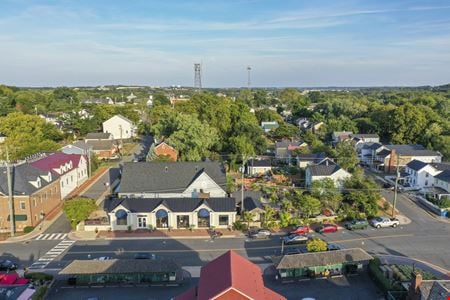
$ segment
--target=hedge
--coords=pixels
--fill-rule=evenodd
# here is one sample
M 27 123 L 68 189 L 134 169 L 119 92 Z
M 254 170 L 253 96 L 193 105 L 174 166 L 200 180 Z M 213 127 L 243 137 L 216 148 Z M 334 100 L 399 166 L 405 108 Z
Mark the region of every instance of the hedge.
M 40 272 L 35 272 L 33 273 L 25 273 L 24 276 L 25 278 L 35 280 L 49 281 L 53 279 L 53 275 Z
M 369 262 L 369 271 L 375 281 L 382 289 L 385 293 L 389 291 L 401 291 L 402 287 L 388 279 L 384 275 L 380 270 L 379 267 L 381 264 L 379 258 L 375 258 Z
M 23 230 L 24 234 L 26 234 L 31 232 L 35 229 L 34 228 L 33 226 L 26 226 L 26 228 L 25 226 Z

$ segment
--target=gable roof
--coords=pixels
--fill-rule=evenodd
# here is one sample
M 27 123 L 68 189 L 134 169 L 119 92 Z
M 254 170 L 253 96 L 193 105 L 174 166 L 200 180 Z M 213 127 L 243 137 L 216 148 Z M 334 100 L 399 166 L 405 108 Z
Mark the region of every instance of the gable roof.
M 91 132 L 93 133 L 88 133 L 85 138 L 86 139 L 101 139 L 105 140 L 110 139 L 111 135 L 110 133 L 98 132 Z
M 163 205 L 172 212 L 192 212 L 200 206 L 204 204 L 210 208 L 213 212 L 235 212 L 236 210 L 234 198 L 210 198 L 206 199 L 194 198 L 116 198 L 105 204 L 106 210 L 110 212 L 119 206 L 123 206 L 131 212 L 139 213 L 152 211 L 159 206 Z
M 423 168 L 429 164 L 422 161 L 416 160 L 412 160 L 407 164 L 405 165 L 409 168 L 413 170 L 418 171 L 422 169 Z
M 414 156 L 442 156 L 438 151 L 434 151 L 425 149 L 425 147 L 419 144 L 408 144 L 394 145 L 390 144 L 392 145 L 385 145 L 385 147 L 391 150 L 395 150 L 399 155 Z
M 197 290 L 197 299 L 212 299 L 227 290 L 231 288 L 252 299 L 265 300 L 285 299 L 284 297 L 265 287 L 263 282 L 261 269 L 256 265 L 252 263 L 232 250 L 230 250 L 202 267 Z
M 286 269 L 301 268 L 317 266 L 324 266 L 338 264 L 345 262 L 352 262 L 367 261 L 374 258 L 361 248 L 352 248 L 350 249 L 345 249 L 341 250 L 310 253 L 297 254 L 289 255 L 285 255 L 274 259 L 274 264 L 277 269 Z
M 379 135 L 377 134 L 351 134 L 351 137 L 358 138 L 358 139 L 371 138 L 379 138 Z
M 312 176 L 329 176 L 335 173 L 341 169 L 342 168 L 335 164 L 333 165 L 311 165 L 306 168 L 310 168 L 309 169 Z
M 255 160 L 257 159 L 252 159 L 248 162 L 248 166 L 251 167 L 271 167 L 271 160 L 269 159 Z
M 67 163 L 72 162 L 72 169 L 66 170 L 63 174 L 69 172 L 78 167 L 79 163 L 81 159 L 82 155 L 74 154 L 68 154 L 61 152 L 54 153 L 49 154 L 51 155 L 46 155 L 40 159 L 30 163 L 33 166 L 43 171 L 52 172 L 52 174 L 61 175 L 53 169 L 59 169 L 63 165 Z
M 114 140 L 88 140 L 84 142 L 86 143 L 85 144 L 92 147 L 92 150 L 97 151 L 105 150 L 109 150 L 113 149 L 116 145 L 116 141 Z
M 154 146 L 154 149 L 160 148 L 159 147 L 164 145 L 172 150 L 176 151 L 176 149 L 172 146 L 163 141 L 158 144 Z
M 127 118 L 119 114 L 118 114 L 116 115 L 115 115 L 107 120 L 102 123 L 104 123 L 113 119 L 114 118 L 119 118 L 133 125 L 134 123 L 134 122 Z
M 437 170 L 443 171 L 448 170 L 450 170 L 450 163 L 429 163 L 429 165 L 430 165 Z
M 384 149 L 380 151 L 381 152 L 376 153 L 376 155 L 381 157 L 385 157 L 391 154 L 391 151 L 387 149 Z
M 89 151 L 92 150 L 92 145 L 88 144 L 87 144 L 83 141 L 78 141 L 74 143 L 64 146 L 63 148 L 77 147 L 78 148 L 85 151 Z
M 287 140 L 283 140 L 281 141 L 277 141 L 275 145 L 277 149 L 278 148 L 287 148 L 291 146 L 292 148 L 292 146 L 296 147 L 300 146 L 305 142 L 293 141 Z
M 442 181 L 450 183 L 450 170 L 444 170 L 444 171 L 434 177 Z
M 120 193 L 127 193 L 158 192 L 160 193 L 177 192 L 182 192 L 199 176 L 204 172 L 218 185 L 224 190 L 226 190 L 226 174 L 224 166 L 218 162 L 136 162 L 134 163 L 124 163 L 122 170 L 122 179 L 120 185 Z
M 14 195 L 30 195 L 46 186 L 55 181 L 55 180 L 60 177 L 56 174 L 52 175 L 51 183 L 42 178 L 48 176 L 48 172 L 39 169 L 27 163 L 24 163 L 16 165 L 12 168 L 13 191 Z M 0 193 L 7 195 L 8 193 L 8 189 L 7 178 L 6 174 L 7 168 L 5 167 L 0 167 Z M 38 188 L 29 182 L 32 181 L 36 181 L 38 177 L 41 178 L 41 186 Z
M 264 208 L 260 200 L 261 196 L 262 198 L 262 193 L 259 191 L 250 191 L 252 190 L 245 191 L 244 189 L 244 210 L 250 211 L 256 208 L 263 209 L 265 209 Z M 242 193 L 241 195 L 241 190 L 238 190 L 234 192 L 233 191 L 232 195 L 236 201 L 236 205 L 237 205 L 241 203 Z
M 378 143 L 374 143 L 370 145 L 369 148 L 373 150 L 375 150 L 383 146 L 382 144 Z

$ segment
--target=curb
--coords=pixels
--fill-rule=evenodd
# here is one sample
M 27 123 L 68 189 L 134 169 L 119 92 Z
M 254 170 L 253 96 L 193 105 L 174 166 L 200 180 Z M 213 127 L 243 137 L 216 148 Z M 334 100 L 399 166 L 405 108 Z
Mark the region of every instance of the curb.
M 211 239 L 211 237 L 209 236 L 176 236 L 170 237 L 166 236 L 160 237 L 115 237 L 111 238 L 107 237 L 98 237 L 91 239 L 85 239 L 77 237 L 74 237 L 73 234 L 69 234 L 69 238 L 72 240 L 77 241 L 83 241 L 104 240 L 161 240 L 161 239 L 165 240 L 178 239 L 178 240 L 183 239 Z M 233 235 L 231 236 L 222 236 L 217 239 L 224 239 L 241 238 L 245 238 L 245 236 Z

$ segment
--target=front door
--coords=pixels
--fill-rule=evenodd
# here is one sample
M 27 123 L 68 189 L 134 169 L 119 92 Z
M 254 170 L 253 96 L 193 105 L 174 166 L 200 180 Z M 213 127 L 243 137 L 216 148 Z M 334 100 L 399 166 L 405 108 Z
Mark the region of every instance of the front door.
M 138 227 L 141 228 L 147 228 L 147 217 L 138 217 Z

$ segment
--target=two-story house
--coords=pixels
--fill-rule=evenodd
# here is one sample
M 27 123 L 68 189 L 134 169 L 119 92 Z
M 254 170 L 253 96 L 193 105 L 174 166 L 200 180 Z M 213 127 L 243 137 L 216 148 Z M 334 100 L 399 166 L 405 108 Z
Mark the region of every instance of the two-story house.
M 428 163 L 418 160 L 413 160 L 405 165 L 405 172 L 406 176 L 404 182 L 409 184 L 413 188 L 422 189 L 434 186 L 435 184 L 435 176 L 446 170 L 450 170 L 450 164 L 442 163 Z
M 17 231 L 23 231 L 25 227 L 30 226 L 34 227 L 40 223 L 46 215 L 60 209 L 62 204 L 60 188 L 60 179 L 58 175 L 51 172 L 41 170 L 25 162 L 22 162 L 11 167 L 11 171 L 14 211 L 14 221 Z M 10 230 L 10 221 L 11 217 L 9 208 L 7 170 L 6 166 L 0 166 L 0 232 L 5 232 Z
M 207 228 L 211 227 L 226 228 L 232 225 L 236 216 L 236 204 L 234 198 L 228 198 L 226 191 L 226 175 L 224 166 L 216 162 L 140 162 L 135 163 L 124 163 L 122 170 L 122 177 L 118 192 L 118 198 L 111 200 L 107 206 L 112 230 L 126 230 L 129 225 L 132 230 L 151 227 L 160 229 L 177 228 Z
M 68 154 L 61 152 L 55 152 L 57 153 L 46 154 L 42 155 L 39 159 L 29 163 L 34 167 L 46 172 L 50 172 L 54 175 L 60 178 L 60 184 L 61 198 L 63 199 L 84 182 L 88 177 L 88 166 L 86 156 L 75 154 Z
M 332 179 L 337 187 L 341 187 L 344 180 L 351 177 L 350 173 L 343 169 L 333 161 L 327 158 L 326 158 L 317 164 L 313 165 L 307 165 L 305 172 L 305 186 L 307 187 L 311 186 L 313 181 L 321 180 L 327 178 Z
M 103 133 L 110 133 L 114 139 L 129 139 L 135 137 L 137 132 L 136 133 L 137 128 L 133 122 L 127 118 L 121 115 L 116 115 L 103 122 Z

